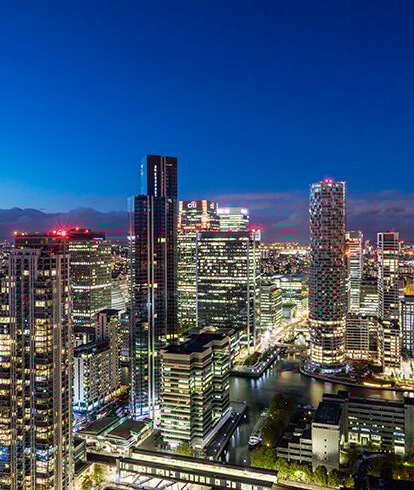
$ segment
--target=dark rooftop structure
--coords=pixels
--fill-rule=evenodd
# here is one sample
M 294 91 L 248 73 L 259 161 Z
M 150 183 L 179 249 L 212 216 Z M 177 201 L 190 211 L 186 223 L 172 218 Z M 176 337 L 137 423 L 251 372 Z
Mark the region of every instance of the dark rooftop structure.
M 316 423 L 332 425 L 338 425 L 340 420 L 342 409 L 341 404 L 335 401 L 326 401 L 321 402 L 314 416 L 313 423 Z
M 191 336 L 189 340 L 182 344 L 176 345 L 175 344 L 167 346 L 164 350 L 165 353 L 174 354 L 189 354 L 199 352 L 201 352 L 206 349 L 207 345 L 211 342 L 216 340 L 217 341 L 223 340 L 227 338 L 226 334 L 214 333 L 202 333 L 197 335 Z
M 129 440 L 133 432 L 138 434 L 151 423 L 151 419 L 145 419 L 142 421 L 138 421 L 131 419 L 126 419 L 119 425 L 114 428 L 115 429 L 110 430 L 106 436 L 109 439 L 116 439 Z
M 88 426 L 82 429 L 78 433 L 78 435 L 90 435 L 97 436 L 101 434 L 119 421 L 119 418 L 115 416 L 111 416 L 109 417 L 104 417 L 97 420 Z

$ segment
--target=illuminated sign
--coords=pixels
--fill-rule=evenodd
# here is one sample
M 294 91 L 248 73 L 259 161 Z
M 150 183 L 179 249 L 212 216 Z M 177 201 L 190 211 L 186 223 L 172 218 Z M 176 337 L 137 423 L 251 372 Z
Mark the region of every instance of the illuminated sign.
M 192 209 L 198 208 L 197 207 L 197 202 L 195 201 L 190 202 L 187 206 L 187 208 Z

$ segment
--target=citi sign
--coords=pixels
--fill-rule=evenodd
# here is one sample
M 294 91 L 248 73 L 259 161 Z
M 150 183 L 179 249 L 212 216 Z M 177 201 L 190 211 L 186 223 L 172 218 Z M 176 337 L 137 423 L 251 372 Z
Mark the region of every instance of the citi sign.
M 190 202 L 187 206 L 187 208 L 192 209 L 198 208 L 197 207 L 197 202 L 195 201 Z

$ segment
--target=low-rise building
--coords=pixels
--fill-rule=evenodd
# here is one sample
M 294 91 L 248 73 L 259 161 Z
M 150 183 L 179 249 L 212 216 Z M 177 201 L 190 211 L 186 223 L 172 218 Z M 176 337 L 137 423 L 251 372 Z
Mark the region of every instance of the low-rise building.
M 104 417 L 97 420 L 88 426 L 78 431 L 77 436 L 85 441 L 86 447 L 86 451 L 90 450 L 106 452 L 110 454 L 129 454 L 130 449 L 138 443 L 145 439 L 152 431 L 152 420 L 146 419 L 139 421 L 127 418 L 111 417 Z
M 323 400 L 319 405 L 312 422 L 312 463 L 313 469 L 321 465 L 325 466 L 329 472 L 334 469 L 339 469 L 341 444 L 343 443 L 343 412 L 341 404 L 337 402 Z

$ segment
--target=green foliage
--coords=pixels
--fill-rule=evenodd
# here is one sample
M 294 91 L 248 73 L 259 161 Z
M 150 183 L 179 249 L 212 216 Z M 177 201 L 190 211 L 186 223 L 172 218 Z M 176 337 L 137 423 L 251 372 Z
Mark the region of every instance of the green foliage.
M 289 478 L 291 475 L 291 470 L 289 462 L 287 460 L 280 458 L 280 462 L 278 465 L 278 476 L 283 479 Z
M 278 393 L 272 398 L 268 412 L 263 424 L 261 435 L 263 444 L 269 447 L 275 447 L 287 426 L 292 416 L 296 412 L 297 406 L 296 398 L 286 396 L 281 393 Z
M 92 490 L 94 487 L 95 486 L 91 476 L 89 473 L 82 479 L 81 488 L 81 490 Z
M 183 442 L 179 445 L 178 445 L 174 452 L 179 455 L 193 457 L 195 456 L 195 453 L 193 447 L 187 442 Z
M 327 476 L 327 470 L 325 466 L 318 466 L 315 470 L 313 474 L 313 479 L 315 483 L 322 486 L 327 484 L 328 477 Z
M 261 467 L 268 469 L 273 469 L 275 466 L 278 459 L 277 456 L 277 450 L 272 448 L 261 447 L 257 447 L 252 450 L 251 455 L 251 466 Z
M 328 485 L 332 487 L 338 487 L 342 485 L 343 478 L 342 477 L 338 470 L 333 469 L 329 474 L 328 477 Z
M 255 351 L 245 359 L 244 364 L 246 366 L 253 366 L 256 364 L 260 357 L 260 352 L 256 351 Z
M 354 488 L 355 485 L 355 481 L 353 476 L 351 475 L 347 475 L 344 482 L 344 486 L 347 488 Z
M 295 462 L 290 464 L 290 478 L 294 480 L 300 480 L 305 482 L 309 482 L 312 480 L 313 474 L 311 469 L 308 465 Z
M 92 475 L 92 479 L 94 486 L 98 486 L 104 479 L 104 466 L 99 464 L 97 464 L 95 463 L 93 477 Z

